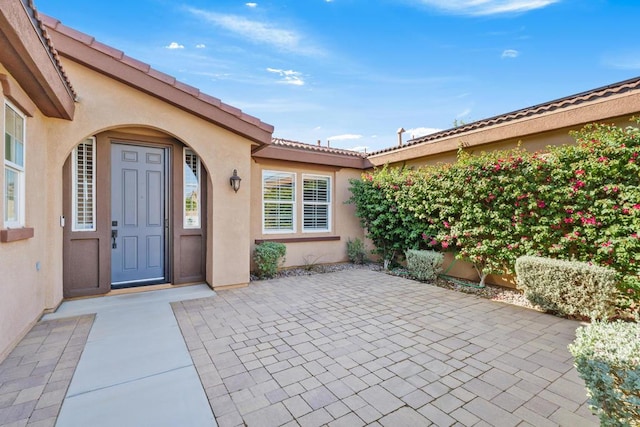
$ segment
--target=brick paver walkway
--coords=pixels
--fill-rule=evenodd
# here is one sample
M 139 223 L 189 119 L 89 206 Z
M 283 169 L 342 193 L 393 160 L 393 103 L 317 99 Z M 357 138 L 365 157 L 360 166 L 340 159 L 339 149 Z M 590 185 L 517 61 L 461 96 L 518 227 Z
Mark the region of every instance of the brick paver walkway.
M 216 297 L 172 304 L 174 310 L 218 423 L 221 427 L 247 424 L 251 426 L 340 426 L 379 425 L 392 427 L 438 425 L 491 426 L 598 426 L 597 420 L 588 410 L 583 382 L 577 375 L 567 348 L 579 323 L 530 310 L 494 302 L 396 277 L 365 270 L 302 277 L 294 277 L 255 283 L 246 288 L 219 292 Z
M 36 324 L 26 336 L 0 365 L 0 426 L 16 426 L 44 427 L 54 426 L 69 384 L 87 340 L 94 318 L 93 314 L 57 320 L 43 321 Z

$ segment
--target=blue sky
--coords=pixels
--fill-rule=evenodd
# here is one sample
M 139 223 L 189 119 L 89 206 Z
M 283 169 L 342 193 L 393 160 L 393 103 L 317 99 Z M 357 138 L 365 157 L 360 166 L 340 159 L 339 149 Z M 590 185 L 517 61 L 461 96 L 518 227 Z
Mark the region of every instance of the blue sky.
M 346 148 L 367 147 L 368 152 L 397 144 L 397 128 L 407 129 L 404 140 L 432 130 L 451 128 L 455 120 L 471 122 L 631 78 L 640 75 L 640 49 L 638 45 L 640 4 L 636 1 L 572 0 L 254 0 L 250 2 L 230 0 L 121 0 L 99 1 L 73 0 L 36 0 L 37 9 L 146 63 L 275 126 L 274 136 L 310 143 L 331 141 L 331 146 Z

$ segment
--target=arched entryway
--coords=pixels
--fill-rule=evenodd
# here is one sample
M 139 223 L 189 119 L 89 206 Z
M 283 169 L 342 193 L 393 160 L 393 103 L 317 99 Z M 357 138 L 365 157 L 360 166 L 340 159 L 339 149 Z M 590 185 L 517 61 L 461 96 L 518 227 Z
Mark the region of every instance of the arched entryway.
M 67 159 L 63 168 L 63 209 L 65 221 L 63 235 L 63 288 L 65 297 L 71 297 L 104 294 L 112 289 L 163 283 L 179 284 L 206 281 L 206 204 L 208 175 L 196 152 L 169 135 L 152 129 L 131 127 L 110 130 L 88 137 L 77 145 Z

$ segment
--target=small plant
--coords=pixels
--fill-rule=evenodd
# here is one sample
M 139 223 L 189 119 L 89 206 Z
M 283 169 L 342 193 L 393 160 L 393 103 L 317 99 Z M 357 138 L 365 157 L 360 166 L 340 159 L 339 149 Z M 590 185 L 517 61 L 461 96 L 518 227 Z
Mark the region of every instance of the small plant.
M 348 258 L 352 263 L 357 264 L 364 264 L 366 260 L 366 253 L 364 244 L 362 240 L 358 238 L 351 240 L 350 237 L 347 241 L 347 252 Z
M 254 256 L 253 258 L 257 268 L 257 274 L 260 279 L 274 278 L 277 273 L 279 265 L 283 262 L 286 252 L 286 247 L 283 243 L 273 242 L 264 242 L 256 245 Z
M 578 329 L 576 340 L 568 347 L 574 358 L 574 362 L 579 374 L 585 382 L 592 412 L 599 416 L 602 426 L 640 426 L 640 324 L 619 322 L 612 323 L 596 322 Z
M 583 262 L 558 260 L 546 258 L 529 256 L 524 256 L 517 259 L 515 264 L 518 288 L 523 290 L 527 299 L 545 309 L 553 311 L 563 315 L 576 315 L 585 316 L 595 319 L 608 319 L 614 314 L 618 291 L 616 285 L 616 272 L 612 269 L 596 266 Z
M 405 253 L 408 271 L 411 276 L 419 280 L 426 281 L 432 281 L 436 279 L 438 273 L 442 270 L 442 266 L 444 255 L 438 252 L 426 250 L 407 250 Z
M 319 266 L 318 262 L 322 257 L 322 255 L 317 256 L 313 255 L 310 254 L 303 257 L 303 261 L 304 263 L 302 267 L 304 270 L 309 272 L 314 271 L 320 271 L 322 270 L 321 266 Z

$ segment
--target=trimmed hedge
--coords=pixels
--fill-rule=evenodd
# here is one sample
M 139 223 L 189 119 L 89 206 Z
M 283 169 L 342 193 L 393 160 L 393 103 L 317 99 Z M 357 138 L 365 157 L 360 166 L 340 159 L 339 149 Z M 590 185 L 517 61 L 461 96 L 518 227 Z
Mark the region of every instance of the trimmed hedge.
M 277 274 L 279 263 L 284 261 L 284 257 L 286 253 L 286 247 L 283 243 L 275 242 L 263 242 L 255 247 L 254 260 L 257 268 L 256 272 L 259 278 L 263 279 L 268 278 L 273 278 Z
M 436 279 L 438 273 L 442 270 L 442 266 L 444 255 L 438 252 L 426 250 L 410 250 L 405 251 L 408 272 L 411 276 L 419 280 L 428 281 L 432 281 Z
M 517 285 L 519 289 L 524 290 L 525 296 L 533 303 L 538 305 L 544 309 L 553 311 L 563 315 L 572 315 L 587 316 L 593 319 L 607 319 L 614 314 L 618 291 L 616 286 L 617 280 L 616 273 L 613 269 L 596 266 L 583 262 L 559 260 L 530 256 L 523 256 L 516 260 L 515 268 L 517 276 Z
M 593 413 L 599 416 L 602 426 L 640 426 L 640 326 L 636 323 L 626 323 L 618 321 L 614 323 L 596 322 L 577 330 L 577 337 L 573 344 L 569 345 L 569 349 L 574 357 L 576 367 L 587 388 L 590 406 Z

